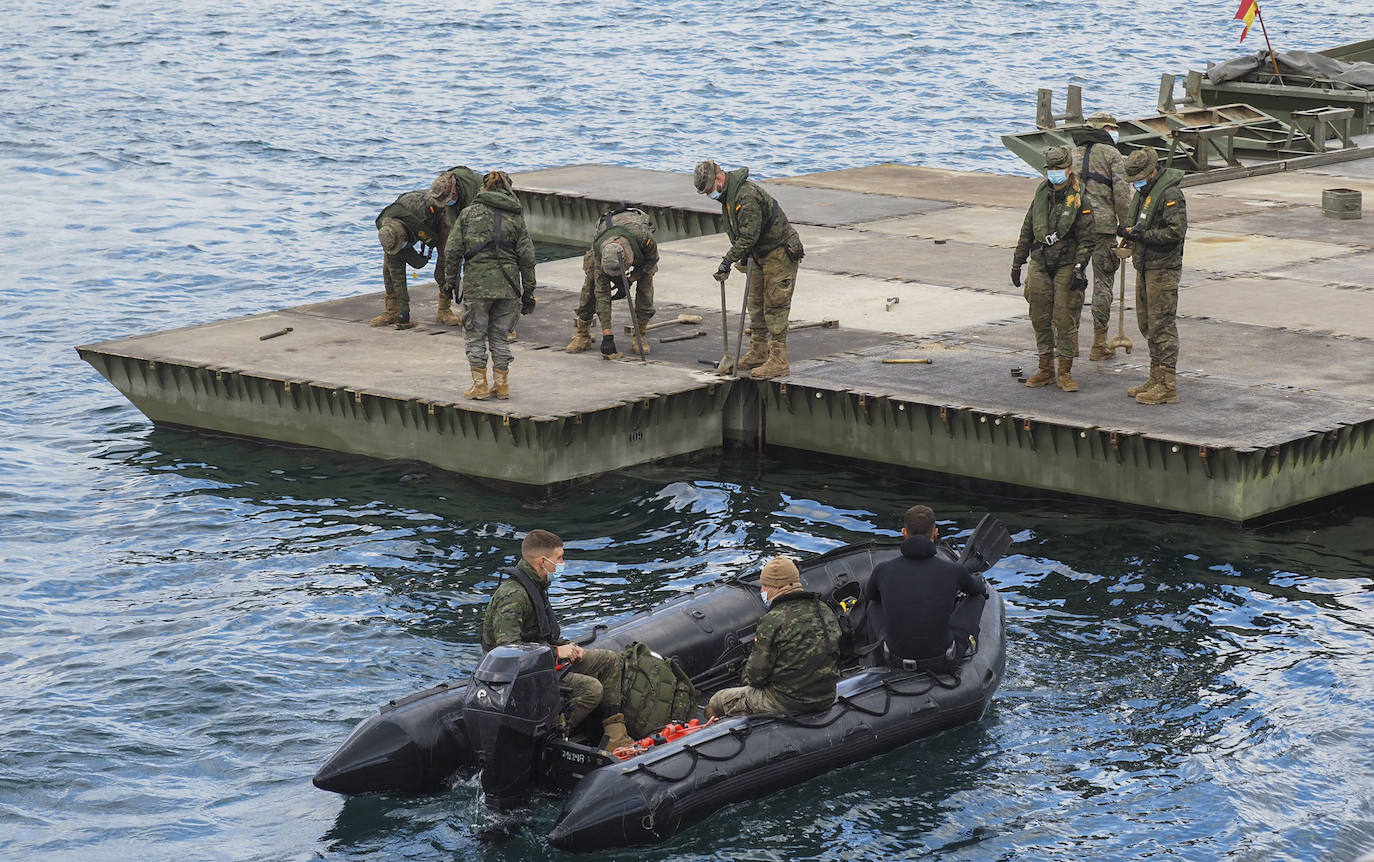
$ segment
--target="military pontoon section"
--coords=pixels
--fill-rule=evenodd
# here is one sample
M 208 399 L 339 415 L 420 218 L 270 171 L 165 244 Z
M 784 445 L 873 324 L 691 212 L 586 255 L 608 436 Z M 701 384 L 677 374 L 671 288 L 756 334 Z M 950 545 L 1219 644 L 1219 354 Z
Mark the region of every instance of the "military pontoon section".
M 471 402 L 461 397 L 467 378 L 460 331 L 427 323 L 406 332 L 367 326 L 381 299 L 375 294 L 81 347 L 79 352 L 156 423 L 412 461 L 541 492 L 616 469 L 738 443 L 879 463 L 1242 521 L 1374 482 L 1374 220 L 1324 218 L 1322 192 L 1335 186 L 1374 195 L 1374 161 L 1352 161 L 1192 187 L 1188 190 L 1191 227 L 1180 300 L 1180 404 L 1147 408 L 1123 396 L 1148 370 L 1148 348 L 1129 317 L 1134 353 L 1075 365 L 1079 393 L 1026 389 L 1010 371 L 1036 365 L 1024 300 L 1007 280 L 1011 251 L 1036 179 L 885 165 L 769 181 L 807 245 L 794 301 L 790 375 L 770 381 L 720 379 L 710 372 L 722 353 L 720 291 L 710 274 L 726 245 L 714 207 L 692 192 L 688 175 L 604 166 L 563 167 L 516 176 L 537 238 L 583 241 L 600 207 L 625 202 L 648 208 L 662 225 L 657 322 L 697 314 L 702 323 L 672 324 L 652 331 L 650 360 L 564 354 L 582 275 L 578 258 L 540 264 L 539 308 L 519 323 L 509 401 Z M 433 282 L 413 291 L 415 320 L 433 320 Z M 743 276 L 729 282 L 729 338 L 735 338 Z

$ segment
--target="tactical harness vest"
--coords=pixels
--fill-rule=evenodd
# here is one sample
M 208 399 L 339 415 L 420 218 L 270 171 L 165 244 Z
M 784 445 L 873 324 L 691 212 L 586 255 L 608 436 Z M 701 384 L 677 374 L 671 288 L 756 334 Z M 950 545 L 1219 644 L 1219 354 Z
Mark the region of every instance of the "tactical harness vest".
M 593 253 L 597 267 L 600 268 L 602 261 L 602 246 L 609 240 L 622 237 L 630 244 L 633 257 L 632 266 L 636 272 L 645 271 L 658 261 L 658 250 L 653 238 L 648 236 L 642 243 L 625 225 L 615 225 L 603 229 L 592 242 Z
M 1095 181 L 1110 188 L 1113 186 L 1112 179 L 1102 174 L 1090 171 L 1089 167 L 1092 148 L 1098 142 L 1090 142 L 1084 145 L 1084 153 L 1080 175 L 1088 180 Z
M 506 239 L 503 235 L 503 210 L 497 207 L 489 207 L 493 213 L 492 235 L 481 245 L 463 255 L 462 259 L 465 263 L 490 250 L 494 250 L 497 267 L 518 298 L 521 294 L 521 289 L 514 281 L 508 272 L 500 253 L 503 249 L 509 251 L 514 255 L 518 255 L 516 241 Z
M 503 568 L 499 571 L 515 579 L 523 588 L 529 597 L 534 609 L 539 637 L 551 645 L 561 638 L 561 630 L 555 616 L 546 592 L 538 587 L 532 580 L 529 575 L 517 566 Z

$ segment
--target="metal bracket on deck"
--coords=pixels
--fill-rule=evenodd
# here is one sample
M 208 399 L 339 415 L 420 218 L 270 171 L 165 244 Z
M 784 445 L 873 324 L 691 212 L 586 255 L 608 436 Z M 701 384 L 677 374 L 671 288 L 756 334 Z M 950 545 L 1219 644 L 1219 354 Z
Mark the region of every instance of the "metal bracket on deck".
M 1029 441 L 1030 447 L 1033 452 L 1038 452 L 1038 445 L 1032 429 L 1032 421 L 1028 418 L 1023 418 L 1022 423 L 1022 430 L 1026 435 Z
M 1209 449 L 1205 446 L 1200 446 L 1198 452 L 1200 460 L 1204 473 L 1209 479 L 1212 478 L 1212 470 L 1209 459 Z
M 943 406 L 940 409 L 939 415 L 949 437 L 954 437 L 954 432 L 949 421 L 948 412 L 948 408 Z
M 1118 464 L 1124 463 L 1124 456 L 1121 450 L 1118 432 L 1114 431 L 1109 433 L 1109 441 L 1117 460 Z

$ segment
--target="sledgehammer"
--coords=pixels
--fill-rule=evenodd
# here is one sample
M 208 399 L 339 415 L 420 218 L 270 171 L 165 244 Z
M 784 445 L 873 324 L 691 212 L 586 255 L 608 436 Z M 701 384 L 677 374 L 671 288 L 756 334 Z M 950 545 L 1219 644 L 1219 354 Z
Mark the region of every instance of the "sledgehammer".
M 794 324 L 789 324 L 789 332 L 802 329 L 815 328 L 822 328 L 826 329 L 837 328 L 841 325 L 838 319 L 827 319 L 822 321 Z M 746 334 L 751 334 L 752 328 L 744 330 Z
M 687 314 L 679 314 L 675 319 L 651 323 L 645 327 L 645 332 L 659 328 L 668 326 L 690 324 L 702 324 L 702 316 Z M 625 325 L 623 331 L 627 334 L 632 334 L 634 329 L 629 325 Z

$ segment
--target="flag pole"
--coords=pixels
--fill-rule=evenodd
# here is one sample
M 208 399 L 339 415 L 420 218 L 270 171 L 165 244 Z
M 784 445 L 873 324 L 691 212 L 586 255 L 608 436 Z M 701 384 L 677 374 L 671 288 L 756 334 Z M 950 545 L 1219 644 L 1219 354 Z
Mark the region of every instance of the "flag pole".
M 1275 75 L 1281 79 L 1281 75 L 1273 49 L 1269 39 L 1260 8 L 1257 1 L 1255 7 L 1256 17 L 1260 22 L 1262 30 L 1275 72 Z

